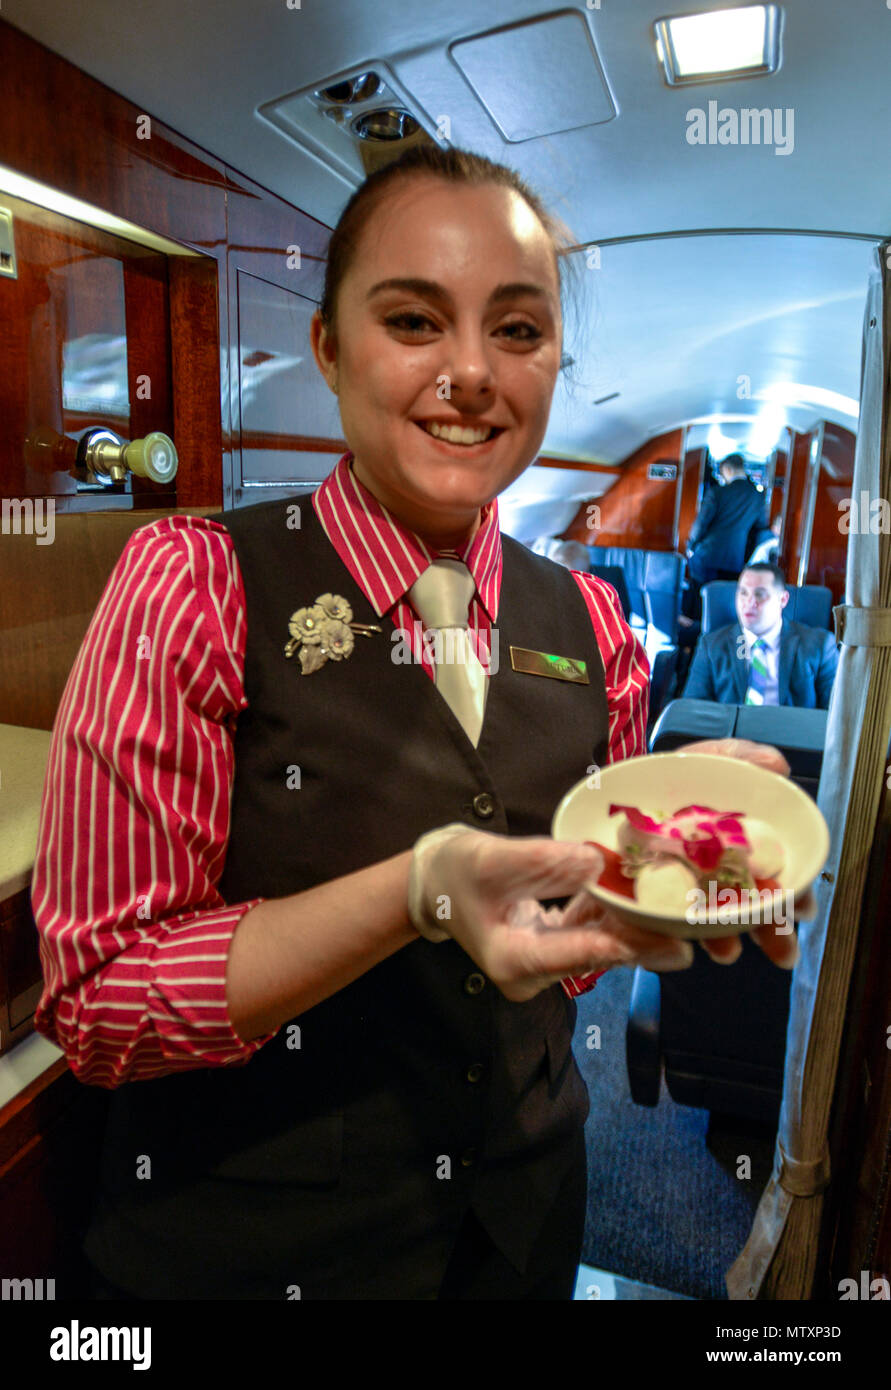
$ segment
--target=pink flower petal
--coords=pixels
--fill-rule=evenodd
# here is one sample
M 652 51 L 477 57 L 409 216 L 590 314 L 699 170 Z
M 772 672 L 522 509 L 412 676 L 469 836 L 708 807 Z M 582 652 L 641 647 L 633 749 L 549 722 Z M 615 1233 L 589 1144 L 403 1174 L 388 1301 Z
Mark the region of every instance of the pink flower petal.
M 723 851 L 723 847 L 718 836 L 713 836 L 707 839 L 693 840 L 685 840 L 684 845 L 685 852 L 690 861 L 702 870 L 710 870 L 718 865 Z
M 662 829 L 662 823 L 646 815 L 634 807 L 615 804 L 611 804 L 609 808 L 609 815 L 612 816 L 618 813 L 624 813 L 634 829 L 656 834 L 660 834 Z
M 714 808 L 698 805 L 685 806 L 663 821 L 658 821 L 642 812 L 636 807 L 610 804 L 609 815 L 624 813 L 632 827 L 650 840 L 650 848 L 662 853 L 685 858 L 700 870 L 707 871 L 717 868 L 725 851 L 734 848 L 747 850 L 751 848 L 742 825 L 743 812 L 719 812 Z

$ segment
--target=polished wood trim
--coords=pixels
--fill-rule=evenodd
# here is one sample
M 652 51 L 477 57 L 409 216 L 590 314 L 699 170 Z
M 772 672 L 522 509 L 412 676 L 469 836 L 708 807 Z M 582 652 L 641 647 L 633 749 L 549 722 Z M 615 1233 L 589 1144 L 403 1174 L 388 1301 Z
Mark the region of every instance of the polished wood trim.
M 225 173 L 222 162 L 4 20 L 0 24 L 0 66 L 4 73 L 4 117 L 0 127 L 0 162 L 32 178 L 181 243 L 216 254 L 226 240 Z M 145 116 L 151 119 L 150 138 L 139 138 L 146 133 Z
M 671 551 L 673 547 L 674 517 L 676 482 L 668 479 L 650 479 L 647 475 L 649 464 L 659 462 L 671 462 L 679 465 L 684 431 L 674 430 L 648 441 L 618 466 L 621 476 L 601 494 L 582 504 L 563 536 L 593 546 L 612 546 Z M 587 510 L 593 501 L 599 509 L 600 528 L 594 529 L 589 524 L 592 514 Z
M 172 398 L 168 258 L 159 254 L 123 262 L 127 358 L 128 395 L 130 402 L 130 419 L 126 439 L 139 439 L 154 431 L 160 431 L 174 437 Z M 160 484 L 133 474 L 130 481 L 135 507 L 145 506 L 154 507 L 176 504 L 176 485 Z
M 542 455 L 534 460 L 534 466 L 546 467 L 573 471 L 586 472 L 614 475 L 622 470 L 623 464 L 612 465 L 601 463 L 561 459 L 551 455 Z
M 271 193 L 243 174 L 227 166 L 225 170 L 227 202 L 227 255 L 229 263 L 230 282 L 234 281 L 234 270 L 239 269 L 317 302 L 321 300 L 330 228 Z M 299 246 L 299 267 L 292 249 Z
M 5 1277 L 53 1278 L 55 1300 L 84 1298 L 87 1270 L 81 1249 L 92 1206 L 92 1188 L 100 1157 L 101 1140 L 108 1111 L 109 1091 L 77 1082 L 64 1057 L 53 1064 L 0 1111 L 0 1263 Z
M 684 459 L 681 481 L 681 497 L 678 527 L 678 548 L 681 554 L 685 553 L 689 535 L 699 508 L 699 491 L 704 462 L 707 450 L 704 446 L 688 451 Z
M 785 526 L 780 554 L 780 564 L 790 584 L 796 584 L 804 534 L 804 523 L 803 508 L 806 497 L 810 453 L 813 432 L 804 434 L 794 433 L 791 454 L 787 467 L 786 482 L 787 497 Z
M 848 535 L 840 530 L 841 513 L 838 506 L 841 501 L 852 496 L 856 438 L 851 432 L 839 426 L 827 423 L 824 428 L 822 460 L 818 482 L 818 492 L 812 528 L 807 577 L 808 584 L 824 584 L 832 590 L 834 604 L 843 601 L 845 589 L 848 541 Z
M 56 513 L 54 544 L 38 547 L 31 535 L 14 533 L 3 537 L 4 582 L 0 587 L 0 635 L 3 645 L 3 660 L 0 664 L 0 722 L 34 728 L 51 729 L 63 688 L 108 579 L 134 531 L 176 511 L 197 515 L 219 509 L 217 507 L 180 509 L 140 510 L 96 510 L 74 515 Z
M 67 1059 L 61 1056 L 46 1070 L 42 1072 L 25 1088 L 0 1108 L 0 1181 L 2 1181 L 5 1169 L 14 1161 L 25 1145 L 33 1139 L 33 1132 L 40 1115 L 53 1106 L 48 1093 L 54 1082 L 69 1072 Z
M 0 162 L 34 179 L 199 252 L 206 258 L 168 258 L 171 337 L 173 437 L 182 461 L 175 488 L 161 494 L 152 483 L 139 483 L 135 505 L 227 505 L 234 497 L 232 446 L 239 429 L 237 364 L 230 349 L 237 340 L 237 319 L 229 312 L 236 270 L 242 268 L 317 302 L 321 295 L 329 228 L 230 167 L 8 23 L 0 19 L 0 65 L 5 75 L 4 118 L 0 126 Z M 120 500 L 97 493 L 93 506 L 120 505 Z M 295 244 L 301 248 L 299 271 L 288 253 Z M 59 120 L 59 111 L 82 113 L 82 118 Z
M 289 450 L 295 452 L 317 452 L 334 454 L 341 456 L 350 448 L 345 440 L 255 431 L 242 433 L 241 444 L 243 449 L 254 449 Z
M 174 504 L 181 507 L 210 506 L 221 508 L 223 499 L 224 443 L 223 419 L 228 422 L 228 375 L 221 380 L 220 363 L 220 268 L 215 260 L 185 261 L 171 257 L 168 262 L 170 294 L 171 364 L 174 442 L 180 459 Z

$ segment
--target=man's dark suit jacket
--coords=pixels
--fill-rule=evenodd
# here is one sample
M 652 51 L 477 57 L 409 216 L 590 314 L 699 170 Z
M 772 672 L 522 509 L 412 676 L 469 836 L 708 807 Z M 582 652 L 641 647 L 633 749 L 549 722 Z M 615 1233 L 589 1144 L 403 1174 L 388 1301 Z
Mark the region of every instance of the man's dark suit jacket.
M 838 661 L 835 637 L 830 632 L 784 619 L 781 633 L 778 678 L 779 705 L 807 708 L 828 708 Z M 736 653 L 743 634 L 739 623 L 734 623 L 702 636 L 699 641 L 683 693 L 683 698 L 696 698 L 731 704 L 744 704 L 749 683 L 750 664 Z
M 757 523 L 765 520 L 765 498 L 747 478 L 739 478 L 727 484 L 710 488 L 706 493 L 688 539 L 688 546 L 694 552 L 698 565 L 738 573 L 743 567 L 748 552 L 747 539 L 751 528 Z

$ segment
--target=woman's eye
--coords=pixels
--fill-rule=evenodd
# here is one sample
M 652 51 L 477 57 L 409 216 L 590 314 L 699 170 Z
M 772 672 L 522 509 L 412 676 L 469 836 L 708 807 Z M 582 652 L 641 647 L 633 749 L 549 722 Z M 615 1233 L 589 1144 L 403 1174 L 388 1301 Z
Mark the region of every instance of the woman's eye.
M 518 341 L 536 341 L 542 337 L 540 330 L 526 321 L 514 321 L 503 325 L 498 331 L 505 334 L 511 339 Z
M 434 326 L 429 318 L 422 314 L 413 312 L 405 312 L 388 316 L 385 321 L 388 327 L 392 327 L 408 333 L 421 333 Z

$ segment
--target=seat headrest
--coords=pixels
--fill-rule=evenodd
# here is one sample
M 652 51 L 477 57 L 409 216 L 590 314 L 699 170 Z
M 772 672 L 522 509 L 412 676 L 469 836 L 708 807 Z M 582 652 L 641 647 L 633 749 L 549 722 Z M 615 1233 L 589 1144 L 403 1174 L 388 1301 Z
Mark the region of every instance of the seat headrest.
M 833 597 L 831 590 L 826 586 L 808 585 L 800 587 L 788 586 L 789 601 L 784 610 L 784 618 L 810 626 L 831 630 Z M 735 602 L 736 585 L 735 581 L 715 580 L 702 586 L 702 632 L 707 633 L 737 621 Z

